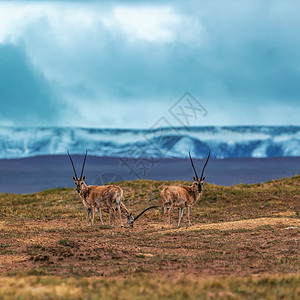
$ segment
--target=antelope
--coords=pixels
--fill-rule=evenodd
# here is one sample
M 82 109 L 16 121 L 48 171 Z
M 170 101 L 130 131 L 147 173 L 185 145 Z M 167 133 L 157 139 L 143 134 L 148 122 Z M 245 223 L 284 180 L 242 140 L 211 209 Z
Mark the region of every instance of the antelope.
M 140 217 L 147 211 L 151 209 L 159 207 L 160 206 L 153 206 L 149 207 L 145 209 L 135 217 L 133 219 L 133 216 L 131 212 L 130 215 L 126 215 L 128 216 L 127 219 L 127 224 L 131 227 L 133 227 L 134 222 Z
M 97 209 L 98 214 L 102 225 L 103 225 L 101 210 L 102 208 L 108 209 L 109 215 L 109 225 L 114 224 L 116 209 L 119 213 L 121 228 L 122 226 L 121 208 L 127 219 L 127 223 L 134 222 L 134 219 L 131 212 L 128 210 L 122 201 L 123 194 L 123 190 L 118 186 L 114 185 L 100 186 L 95 185 L 89 186 L 84 182 L 85 178 L 83 174 L 85 164 L 87 155 L 87 151 L 86 151 L 81 172 L 80 178 L 78 178 L 74 164 L 70 154 L 68 153 L 74 172 L 75 176 L 72 177 L 75 183 L 77 193 L 82 197 L 83 204 L 86 209 L 87 213 L 87 225 L 89 225 L 89 218 L 91 213 L 91 222 L 94 226 L 95 209 Z
M 162 215 L 164 216 L 169 208 L 169 224 L 171 224 L 171 215 L 174 207 L 179 207 L 179 218 L 178 225 L 179 227 L 182 218 L 185 207 L 187 207 L 187 212 L 188 216 L 189 226 L 191 226 L 190 213 L 191 215 L 191 208 L 200 197 L 202 192 L 203 184 L 205 179 L 204 175 L 204 171 L 210 157 L 210 150 L 203 168 L 200 179 L 199 180 L 191 155 L 189 151 L 189 156 L 195 175 L 193 178 L 193 182 L 191 186 L 185 186 L 187 185 L 179 186 L 168 186 L 163 189 L 161 193 L 162 203 Z

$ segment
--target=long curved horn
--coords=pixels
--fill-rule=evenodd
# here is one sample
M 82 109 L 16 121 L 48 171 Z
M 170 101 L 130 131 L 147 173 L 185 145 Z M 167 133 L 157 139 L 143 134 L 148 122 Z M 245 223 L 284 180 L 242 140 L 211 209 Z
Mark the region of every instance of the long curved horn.
M 207 164 L 210 157 L 210 151 L 209 149 L 209 153 L 206 161 L 202 170 L 202 171 L 201 175 L 200 180 L 202 180 L 205 168 Z
M 86 154 L 85 155 L 82 169 L 80 179 L 81 181 L 83 173 L 86 160 L 87 155 L 87 151 L 86 149 Z
M 196 170 L 194 166 L 190 152 L 189 150 L 189 155 L 192 166 L 197 180 L 198 180 L 198 176 Z
M 69 157 L 74 171 L 76 178 L 77 180 L 78 178 L 74 165 L 73 161 L 69 153 L 69 151 L 67 151 Z
M 158 208 L 160 206 L 153 206 L 149 207 L 144 210 L 135 217 L 133 221 L 134 222 L 148 210 L 155 208 Z

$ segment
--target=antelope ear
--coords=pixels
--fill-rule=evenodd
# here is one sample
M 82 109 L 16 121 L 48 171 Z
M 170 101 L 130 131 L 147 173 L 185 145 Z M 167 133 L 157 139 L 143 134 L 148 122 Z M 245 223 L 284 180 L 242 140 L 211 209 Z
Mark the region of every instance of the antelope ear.
M 205 179 L 205 177 L 203 177 L 202 180 L 203 182 Z
M 82 180 L 85 180 L 85 176 L 83 176 Z
M 74 176 L 73 177 L 74 182 L 76 180 Z
M 196 181 L 195 175 L 194 177 L 193 175 L 193 180 Z
M 132 212 L 130 212 L 130 216 L 132 216 Z

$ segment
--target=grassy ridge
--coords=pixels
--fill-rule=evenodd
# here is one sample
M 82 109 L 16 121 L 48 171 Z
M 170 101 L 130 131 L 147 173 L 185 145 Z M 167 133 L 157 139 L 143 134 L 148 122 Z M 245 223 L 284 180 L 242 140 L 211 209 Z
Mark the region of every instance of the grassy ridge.
M 300 194 L 300 175 L 290 178 L 286 178 L 265 183 L 248 185 L 242 184 L 229 187 L 205 184 L 203 195 L 195 207 L 207 211 L 207 214 L 201 214 L 201 219 L 196 220 L 202 222 L 208 222 L 226 219 L 226 221 L 247 218 L 256 218 L 262 216 L 268 216 L 268 207 L 278 208 L 278 212 L 282 212 L 286 211 L 290 208 L 295 210 L 297 215 L 300 211 L 300 204 L 292 200 Z M 82 218 L 84 216 L 80 199 L 76 194 L 74 189 L 63 188 L 61 189 L 54 189 L 34 194 L 26 194 L 22 195 L 12 194 L 0 194 L 0 218 L 5 221 L 14 220 L 50 220 L 58 218 L 67 218 L 71 217 Z M 189 182 L 177 181 L 172 182 L 168 181 L 163 181 L 138 180 L 118 183 L 124 191 L 124 202 L 132 211 L 136 213 L 150 204 L 160 204 L 160 193 L 164 186 L 169 185 L 191 184 Z M 256 209 L 263 206 L 264 210 Z M 286 205 L 282 205 L 284 200 Z

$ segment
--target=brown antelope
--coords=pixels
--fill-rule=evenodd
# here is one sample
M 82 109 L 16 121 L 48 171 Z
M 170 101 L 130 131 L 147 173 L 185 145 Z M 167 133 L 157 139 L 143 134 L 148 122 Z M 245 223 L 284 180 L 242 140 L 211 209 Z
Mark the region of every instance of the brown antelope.
M 133 219 L 133 216 L 131 212 L 128 218 L 128 214 L 127 217 L 127 224 L 131 227 L 133 227 L 134 222 L 140 217 L 147 211 L 151 209 L 159 207 L 160 206 L 153 206 L 149 207 L 144 210 L 135 217 Z
M 101 209 L 107 209 L 109 213 L 109 225 L 114 222 L 116 211 L 116 209 L 119 213 L 121 228 L 122 224 L 121 209 L 123 214 L 127 217 L 127 223 L 134 222 L 134 219 L 131 212 L 128 210 L 122 201 L 123 194 L 123 190 L 118 186 L 114 185 L 100 186 L 95 185 L 89 186 L 84 182 L 85 178 L 83 174 L 85 164 L 87 155 L 87 151 L 86 151 L 81 172 L 80 178 L 78 178 L 74 165 L 73 161 L 68 151 L 68 154 L 74 171 L 75 177 L 73 175 L 73 180 L 75 181 L 76 189 L 77 193 L 81 196 L 84 205 L 87 211 L 87 224 L 89 224 L 89 217 L 91 213 L 92 225 L 94 225 L 95 210 L 96 208 L 101 222 L 103 226 L 101 211 Z
M 200 198 L 202 191 L 203 184 L 205 179 L 204 175 L 204 171 L 210 157 L 210 150 L 203 168 L 200 179 L 199 179 L 195 168 L 193 162 L 190 152 L 189 153 L 190 160 L 195 174 L 193 177 L 194 183 L 190 186 L 169 186 L 164 188 L 161 193 L 163 213 L 163 217 L 169 208 L 169 224 L 171 224 L 171 216 L 174 207 L 179 207 L 179 217 L 178 226 L 180 226 L 181 219 L 183 215 L 184 209 L 187 206 L 187 210 L 189 225 L 191 225 L 190 215 L 191 213 L 191 208 L 194 203 Z

